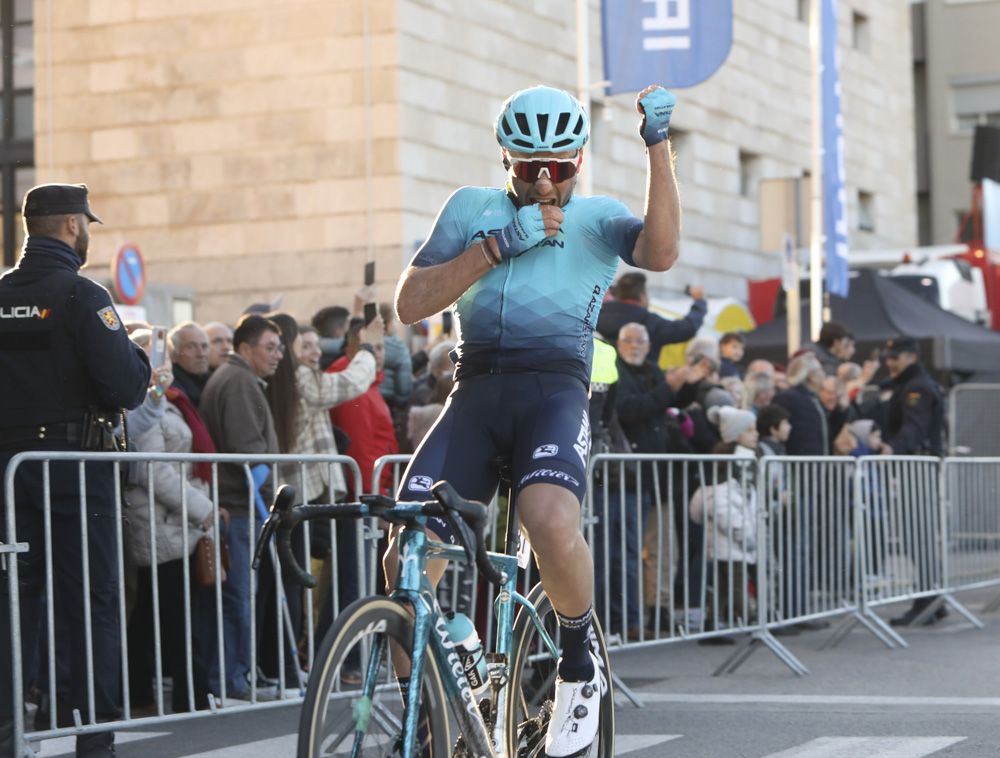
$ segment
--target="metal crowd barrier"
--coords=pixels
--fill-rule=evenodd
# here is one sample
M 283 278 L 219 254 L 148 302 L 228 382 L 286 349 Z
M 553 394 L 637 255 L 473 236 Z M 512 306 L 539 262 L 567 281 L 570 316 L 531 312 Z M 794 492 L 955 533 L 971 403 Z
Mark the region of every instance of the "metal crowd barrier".
M 301 620 L 290 617 L 287 593 L 302 591 L 284 586 L 274 547 L 264 561 L 271 564 L 272 588 L 262 595 L 249 562 L 266 504 L 257 498 L 253 467 L 265 466 L 273 481 L 292 483 L 302 493 L 307 465 L 344 466 L 360 484 L 360 470 L 353 459 L 343 456 L 25 452 L 14 457 L 7 466 L 5 479 L 6 539 L 0 550 L 5 561 L 11 634 L 11 682 L 0 682 L 0 686 L 12 688 L 14 745 L 22 745 L 25 736 L 24 681 L 34 684 L 48 708 L 35 713 L 34 728 L 26 736 L 29 741 L 186 719 L 262 707 L 273 707 L 301 701 L 306 671 L 311 667 L 315 650 L 319 605 L 327 605 L 326 622 L 332 621 L 350 598 L 342 598 L 342 589 L 357 597 L 367 594 L 370 565 L 364 551 L 356 550 L 354 556 L 338 556 L 339 536 L 350 544 L 345 528 L 354 532 L 355 545 L 362 539 L 360 522 L 329 522 L 329 568 L 354 560 L 359 586 L 340 588 L 336 570 L 322 595 L 318 591 L 304 592 Z M 143 466 L 148 496 L 149 556 L 156 556 L 158 519 L 155 514 L 156 466 L 170 466 L 184 479 L 196 463 L 209 463 L 212 471 L 206 494 L 212 499 L 211 527 L 213 535 L 220 535 L 220 505 L 257 527 L 248 529 L 243 565 L 231 565 L 231 579 L 242 575 L 249 612 L 249 674 L 247 699 L 230 699 L 224 650 L 228 598 L 218 571 L 213 588 L 196 588 L 192 582 L 194 545 L 187 530 L 182 530 L 181 605 L 175 616 L 161 618 L 160 597 L 163 590 L 155 557 L 149 569 L 150 585 L 138 586 L 128 530 L 124 529 L 130 485 L 121 476 Z M 51 464 L 55 462 L 76 464 L 80 484 L 78 509 L 84 559 L 79 570 L 82 577 L 86 658 L 71 665 L 85 665 L 87 707 L 67 713 L 60 706 L 62 660 L 57 645 L 62 610 L 54 605 L 54 575 L 51 507 Z M 95 554 L 89 541 L 85 463 L 110 463 L 114 470 L 115 542 L 111 558 L 117 565 L 117 584 L 114 590 L 120 640 L 121 717 L 99 721 L 95 709 L 95 667 L 92 601 L 95 597 L 88 574 Z M 18 544 L 15 481 L 20 468 L 38 464 L 42 467 L 44 507 L 43 546 Z M 18 563 L 6 555 L 30 549 L 44 549 L 43 612 L 39 628 L 21 629 Z M 153 650 L 129 653 L 129 625 L 141 592 L 150 593 Z M 173 622 L 183 628 L 183 680 L 168 683 L 167 655 L 161 634 Z M 139 711 L 131 707 L 130 670 L 152 656 L 151 683 L 153 704 Z M 247 482 L 245 501 L 219 503 L 219 468 L 227 465 L 240 467 Z M 273 623 L 274 649 L 265 649 L 277 667 L 276 683 L 259 680 L 258 632 L 265 632 L 264 622 Z M 166 694 L 176 687 L 186 687 L 189 709 L 175 714 L 167 705 Z M 21 660 L 22 637 L 34 634 L 39 641 L 37 659 Z M 215 680 L 205 702 L 195 702 L 194 681 L 204 677 Z M 211 632 L 194 630 L 195 608 L 209 607 Z M 183 523 L 187 523 L 189 502 L 186 489 L 179 488 L 172 498 L 179 501 Z M 313 535 L 307 522 L 303 527 L 304 551 L 308 557 Z M 262 601 L 275 610 L 265 617 L 257 612 Z M 215 539 L 215 565 L 221 565 L 220 541 Z M 292 632 L 298 621 L 302 635 Z M 285 687 L 290 680 L 299 686 Z
M 890 648 L 907 643 L 874 613 L 877 607 L 905 600 L 930 598 L 924 618 L 946 602 L 977 626 L 982 624 L 953 597 L 956 591 L 1000 585 L 1000 517 L 995 506 L 1000 489 L 1000 458 L 946 459 L 919 457 L 822 458 L 599 454 L 591 457 L 583 524 L 595 557 L 596 610 L 613 647 L 620 649 L 737 635 L 746 639 L 715 673 L 733 673 L 759 647 L 766 647 L 797 675 L 809 671 L 772 633 L 792 624 L 844 616 L 827 645 L 835 645 L 859 622 Z M 30 547 L 18 542 L 14 506 L 6 509 L 6 540 L 0 547 L 10 593 L 15 738 L 24 734 L 24 668 L 52 705 L 27 738 L 33 740 L 300 702 L 301 691 L 282 687 L 288 673 L 301 685 L 313 659 L 321 604 L 327 623 L 354 597 L 381 592 L 376 579 L 384 530 L 376 521 L 329 522 L 326 586 L 303 595 L 302 634 L 296 633 L 287 598 L 273 548 L 270 557 L 274 587 L 262 595 L 247 564 L 241 567 L 248 591 L 250 680 L 248 701 L 228 698 L 225 655 L 226 592 L 219 579 L 207 594 L 213 623 L 210 638 L 196 639 L 189 536 L 185 533 L 181 608 L 176 620 L 183 628 L 183 676 L 189 703 L 193 702 L 197 646 L 208 644 L 218 662 L 216 693 L 183 713 L 167 708 L 166 655 L 161 634 L 159 569 L 150 566 L 154 708 L 140 713 L 130 707 L 129 613 L 133 611 L 134 575 L 126 534 L 119 527 L 113 551 L 119 574 L 115 591 L 121 647 L 122 715 L 116 720 L 99 722 L 95 711 L 93 637 L 89 609 L 86 616 L 88 708 L 68 714 L 59 711 L 58 609 L 53 602 L 52 523 L 46 515 L 43 542 L 45 551 L 44 618 L 37 629 L 20 629 L 18 562 L 9 557 Z M 7 504 L 15 504 L 15 478 L 20 467 L 42 463 L 49 514 L 49 465 L 55 461 L 75 463 L 84 493 L 87 461 L 111 462 L 115 470 L 115 515 L 118 524 L 129 513 L 119 475 L 127 465 L 145 467 L 151 503 L 156 495 L 154 466 L 173 466 L 182 478 L 195 463 L 210 463 L 211 524 L 219 534 L 221 505 L 234 512 L 245 507 L 248 522 L 259 524 L 261 504 L 255 496 L 254 466 L 265 465 L 273 479 L 303 485 L 307 465 L 344 466 L 352 472 L 355 499 L 360 493 L 361 472 L 350 457 L 22 452 L 9 463 L 4 484 Z M 494 588 L 479 583 L 475 567 L 451 565 L 438 590 L 442 607 L 460 609 L 482 622 L 494 602 Z M 278 682 L 272 693 L 258 686 L 258 605 L 265 600 L 281 611 L 269 614 Z M 219 503 L 219 470 L 228 464 L 241 468 L 248 482 L 245 503 Z M 389 469 L 395 491 L 410 456 L 385 456 L 374 464 L 374 490 Z M 493 501 L 494 546 L 501 549 L 506 503 L 503 496 Z M 41 641 L 38 662 L 21 660 L 21 637 L 31 633 Z M 336 568 L 353 564 L 358 585 L 344 588 Z M 83 543 L 88 552 L 85 494 L 78 504 Z M 85 608 L 91 607 L 87 560 L 82 566 Z M 150 504 L 150 552 L 155 555 L 156 520 Z M 538 574 L 529 563 L 524 587 L 535 583 Z M 179 507 L 186 522 L 189 502 L 182 490 Z M 308 522 L 302 538 L 307 552 L 313 541 Z M 339 555 L 338 544 L 353 545 L 354 556 Z M 257 529 L 248 529 L 246 549 L 252 551 Z M 492 627 L 483 623 L 487 645 L 492 644 Z
M 1000 585 L 1000 458 L 945 458 L 942 464 L 942 487 L 945 495 L 947 536 L 944 585 L 948 593 Z M 1000 609 L 1000 595 L 981 610 L 986 613 Z

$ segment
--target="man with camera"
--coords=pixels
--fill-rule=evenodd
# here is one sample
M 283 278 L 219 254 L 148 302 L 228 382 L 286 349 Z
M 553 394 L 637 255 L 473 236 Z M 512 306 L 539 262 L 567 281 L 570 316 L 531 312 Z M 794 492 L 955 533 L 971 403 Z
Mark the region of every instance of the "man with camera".
M 0 277 L 0 472 L 18 452 L 34 450 L 65 452 L 113 451 L 120 446 L 115 435 L 122 409 L 133 409 L 143 401 L 150 381 L 150 368 L 142 349 L 131 343 L 106 289 L 77 273 L 87 259 L 90 222 L 101 222 L 89 208 L 86 185 L 48 184 L 32 188 L 25 194 L 22 211 L 26 234 L 23 256 L 15 267 Z M 17 554 L 21 651 L 12 651 L 10 622 L 11 604 L 6 576 L 0 576 L 0 755 L 13 754 L 12 660 L 17 654 L 27 670 L 23 680 L 44 682 L 37 661 L 49 661 L 57 678 L 56 702 L 47 704 L 57 726 L 73 726 L 75 708 L 88 724 L 91 711 L 99 722 L 118 718 L 120 703 L 120 644 L 118 610 L 118 527 L 113 464 L 91 461 L 82 469 L 73 461 L 53 461 L 46 471 L 41 461 L 20 464 L 14 479 L 14 501 L 8 504 L 0 488 L 0 507 L 15 509 L 17 543 L 27 543 L 28 551 Z M 55 651 L 38 650 L 45 599 L 46 536 L 51 537 L 52 587 Z M 113 732 L 79 735 L 76 755 L 91 758 L 114 755 Z M 88 661 L 92 662 L 94 703 L 89 703 Z M 90 609 L 88 634 L 85 601 Z

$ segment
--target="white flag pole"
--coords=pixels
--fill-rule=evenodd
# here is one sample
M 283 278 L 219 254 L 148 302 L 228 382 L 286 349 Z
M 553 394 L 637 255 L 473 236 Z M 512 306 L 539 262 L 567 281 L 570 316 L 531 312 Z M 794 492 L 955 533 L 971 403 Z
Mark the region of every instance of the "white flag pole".
M 810 39 L 812 63 L 811 93 L 812 131 L 811 203 L 810 275 L 810 336 L 814 342 L 818 339 L 822 324 L 823 278 L 822 262 L 823 252 L 823 149 L 821 81 L 822 77 L 822 0 L 810 0 Z
M 592 120 L 591 106 L 592 102 L 591 96 L 589 42 L 589 5 L 588 0 L 576 0 L 577 74 L 577 81 L 578 99 L 587 113 L 588 117 Z M 578 183 L 581 194 L 588 196 L 593 194 L 593 167 L 592 154 L 587 159 Z

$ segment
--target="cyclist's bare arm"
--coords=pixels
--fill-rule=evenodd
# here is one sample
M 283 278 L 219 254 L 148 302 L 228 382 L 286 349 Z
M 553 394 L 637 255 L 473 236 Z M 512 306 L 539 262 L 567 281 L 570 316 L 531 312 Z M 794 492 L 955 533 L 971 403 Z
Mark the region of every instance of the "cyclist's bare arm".
M 680 229 L 680 202 L 668 140 L 648 148 L 648 171 L 644 226 L 636 241 L 633 251 L 633 259 L 636 266 L 647 270 L 666 271 L 677 261 Z
M 493 267 L 484 254 L 483 245 L 477 242 L 455 258 L 440 264 L 422 267 L 410 266 L 401 275 L 396 292 L 396 308 L 398 317 L 403 324 L 410 325 L 448 308 L 475 282 Z M 492 261 L 497 262 L 500 258 L 493 238 L 486 238 L 485 245 Z

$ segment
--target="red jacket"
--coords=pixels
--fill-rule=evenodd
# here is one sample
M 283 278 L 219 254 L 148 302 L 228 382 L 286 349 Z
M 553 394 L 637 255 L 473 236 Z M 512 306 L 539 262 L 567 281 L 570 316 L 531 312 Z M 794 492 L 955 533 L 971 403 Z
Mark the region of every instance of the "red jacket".
M 332 423 L 344 431 L 351 441 L 347 454 L 355 460 L 360 468 L 364 493 L 372 493 L 372 473 L 375 461 L 383 455 L 397 454 L 399 449 L 391 413 L 379 390 L 384 374 L 379 370 L 375 380 L 366 392 L 354 399 L 336 406 L 329 411 Z M 382 494 L 392 494 L 392 467 L 387 467 L 382 476 L 381 489 Z M 340 372 L 348 366 L 349 358 L 343 356 L 328 367 L 327 372 Z M 348 475 L 349 485 L 353 493 L 353 483 L 349 471 L 345 471 Z

